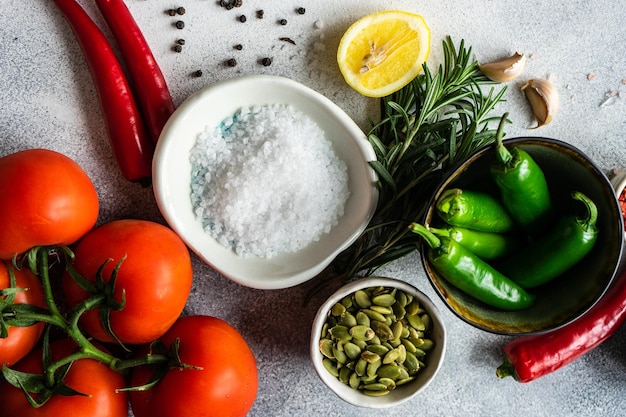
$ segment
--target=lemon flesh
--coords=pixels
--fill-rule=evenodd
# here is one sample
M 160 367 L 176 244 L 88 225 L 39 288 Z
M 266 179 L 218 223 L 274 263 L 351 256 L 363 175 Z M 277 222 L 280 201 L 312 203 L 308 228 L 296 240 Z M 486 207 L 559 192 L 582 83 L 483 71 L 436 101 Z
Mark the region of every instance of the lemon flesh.
M 401 89 L 419 74 L 430 53 L 430 30 L 422 16 L 404 11 L 390 10 L 376 13 L 363 17 L 350 26 L 343 36 L 338 47 L 337 59 L 340 70 L 348 85 L 365 96 L 374 97 L 383 97 Z

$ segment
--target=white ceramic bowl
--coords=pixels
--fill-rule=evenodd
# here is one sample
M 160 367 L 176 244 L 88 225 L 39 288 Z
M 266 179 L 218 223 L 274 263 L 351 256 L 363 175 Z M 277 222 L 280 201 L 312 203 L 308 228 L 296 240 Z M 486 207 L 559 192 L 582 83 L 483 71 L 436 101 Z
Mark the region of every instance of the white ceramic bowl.
M 374 184 L 377 177 L 367 161 L 375 160 L 375 154 L 364 133 L 344 111 L 324 96 L 301 84 L 283 77 L 263 75 L 254 75 L 235 78 L 208 86 L 183 102 L 165 125 L 157 145 L 153 162 L 153 187 L 158 207 L 167 222 L 199 257 L 226 277 L 244 286 L 261 289 L 277 289 L 295 286 L 316 276 L 343 250 L 356 240 L 371 219 L 379 197 Z M 191 172 L 190 152 L 200 134 L 209 126 L 217 125 L 243 107 L 267 104 L 289 104 L 310 118 L 324 131 L 338 157 L 344 161 L 348 168 L 350 196 L 345 205 L 344 214 L 330 232 L 300 251 L 278 255 L 270 258 L 242 257 L 229 248 L 224 247 L 202 228 L 200 221 L 195 217 L 190 196 Z
M 316 372 L 321 379 L 334 393 L 345 401 L 356 406 L 371 408 L 386 408 L 398 405 L 414 397 L 428 386 L 439 370 L 443 362 L 446 349 L 446 329 L 440 312 L 430 299 L 423 293 L 408 283 L 395 279 L 380 277 L 371 277 L 357 280 L 342 287 L 326 300 L 319 308 L 311 329 L 310 354 L 313 366 Z M 352 294 L 358 290 L 378 286 L 396 288 L 408 294 L 412 294 L 429 314 L 432 321 L 432 332 L 430 337 L 435 343 L 425 358 L 426 367 L 418 371 L 416 379 L 404 385 L 399 386 L 386 395 L 378 397 L 368 396 L 344 383 L 327 371 L 322 364 L 323 356 L 319 349 L 319 342 L 322 329 L 329 315 L 331 308 L 345 297 Z

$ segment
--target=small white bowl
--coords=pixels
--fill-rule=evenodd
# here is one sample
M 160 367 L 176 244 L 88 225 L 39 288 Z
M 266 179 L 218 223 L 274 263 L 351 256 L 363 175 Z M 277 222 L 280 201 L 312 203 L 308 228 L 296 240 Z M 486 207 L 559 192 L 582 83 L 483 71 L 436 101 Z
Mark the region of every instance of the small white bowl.
M 396 279 L 381 277 L 371 277 L 360 279 L 344 286 L 331 295 L 319 309 L 314 320 L 311 332 L 310 349 L 310 354 L 314 369 L 320 378 L 334 393 L 345 401 L 353 405 L 369 408 L 386 408 L 395 406 L 411 399 L 427 387 L 437 374 L 443 362 L 446 349 L 446 329 L 440 312 L 430 299 L 423 293 L 408 283 Z M 386 395 L 378 397 L 368 396 L 344 383 L 327 371 L 322 364 L 323 356 L 319 349 L 319 342 L 323 327 L 329 315 L 331 308 L 345 297 L 352 294 L 358 290 L 378 286 L 396 288 L 414 296 L 431 317 L 432 323 L 432 331 L 430 338 L 434 341 L 434 345 L 425 358 L 426 367 L 419 371 L 415 380 L 396 388 Z
M 153 161 L 153 187 L 158 206 L 166 221 L 201 259 L 228 278 L 244 286 L 260 289 L 277 289 L 295 286 L 316 276 L 343 250 L 356 240 L 371 219 L 379 198 L 375 185 L 376 175 L 367 161 L 375 160 L 375 154 L 364 133 L 344 111 L 324 96 L 301 84 L 283 77 L 264 75 L 254 75 L 235 78 L 208 86 L 183 102 L 165 125 L 157 145 Z M 209 126 L 217 125 L 243 107 L 267 104 L 281 104 L 290 105 L 310 118 L 324 131 L 338 157 L 346 163 L 348 170 L 350 196 L 345 205 L 344 214 L 330 232 L 300 251 L 267 258 L 238 256 L 232 249 L 223 246 L 206 231 L 194 214 L 191 199 L 191 171 L 190 152 L 200 134 Z

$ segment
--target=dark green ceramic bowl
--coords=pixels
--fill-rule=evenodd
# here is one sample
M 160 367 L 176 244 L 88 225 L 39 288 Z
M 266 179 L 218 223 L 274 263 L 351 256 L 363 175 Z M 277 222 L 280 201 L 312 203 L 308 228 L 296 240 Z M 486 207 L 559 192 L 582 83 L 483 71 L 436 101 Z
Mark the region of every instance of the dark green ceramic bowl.
M 605 174 L 582 152 L 570 144 L 554 139 L 534 137 L 521 137 L 504 140 L 506 147 L 519 146 L 531 155 L 544 171 L 556 207 L 571 203 L 571 192 L 575 190 L 583 192 L 597 204 L 599 237 L 592 251 L 574 267 L 550 283 L 532 290 L 538 298 L 530 309 L 514 312 L 507 312 L 492 308 L 466 295 L 451 285 L 437 274 L 427 260 L 422 249 L 422 260 L 427 274 L 434 288 L 444 302 L 459 318 L 476 327 L 493 333 L 512 335 L 538 333 L 558 328 L 578 318 L 596 303 L 610 286 L 618 270 L 624 244 L 624 223 L 615 193 Z M 442 224 L 434 207 L 435 202 L 444 190 L 456 187 L 492 192 L 497 196 L 497 190 L 490 176 L 488 167 L 495 155 L 493 146 L 489 146 L 478 151 L 461 164 L 452 174 L 439 185 L 429 204 L 424 223 L 434 226 Z

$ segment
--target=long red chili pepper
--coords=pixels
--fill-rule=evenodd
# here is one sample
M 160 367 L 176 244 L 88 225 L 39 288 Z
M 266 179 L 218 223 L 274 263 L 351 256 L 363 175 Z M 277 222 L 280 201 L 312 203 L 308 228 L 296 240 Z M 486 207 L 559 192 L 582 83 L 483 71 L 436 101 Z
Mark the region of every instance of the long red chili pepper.
M 623 323 L 626 319 L 626 272 L 624 272 L 596 305 L 576 321 L 550 332 L 537 335 L 520 337 L 507 344 L 504 348 L 505 357 L 503 363 L 496 371 L 497 377 L 513 376 L 518 382 L 530 382 L 557 370 L 573 361 L 594 348 L 611 336 Z
M 94 0 L 97 5 L 116 39 L 127 66 L 128 71 L 145 124 L 151 139 L 156 143 L 163 127 L 175 109 L 167 84 L 160 68 L 156 61 L 146 40 L 129 10 L 123 0 Z
M 105 36 L 79 4 L 74 0 L 53 0 L 65 17 L 75 35 L 89 67 L 99 98 L 113 153 L 124 177 L 129 180 L 143 182 L 151 177 L 151 163 L 154 150 L 154 145 L 147 135 L 138 109 L 122 68 Z

